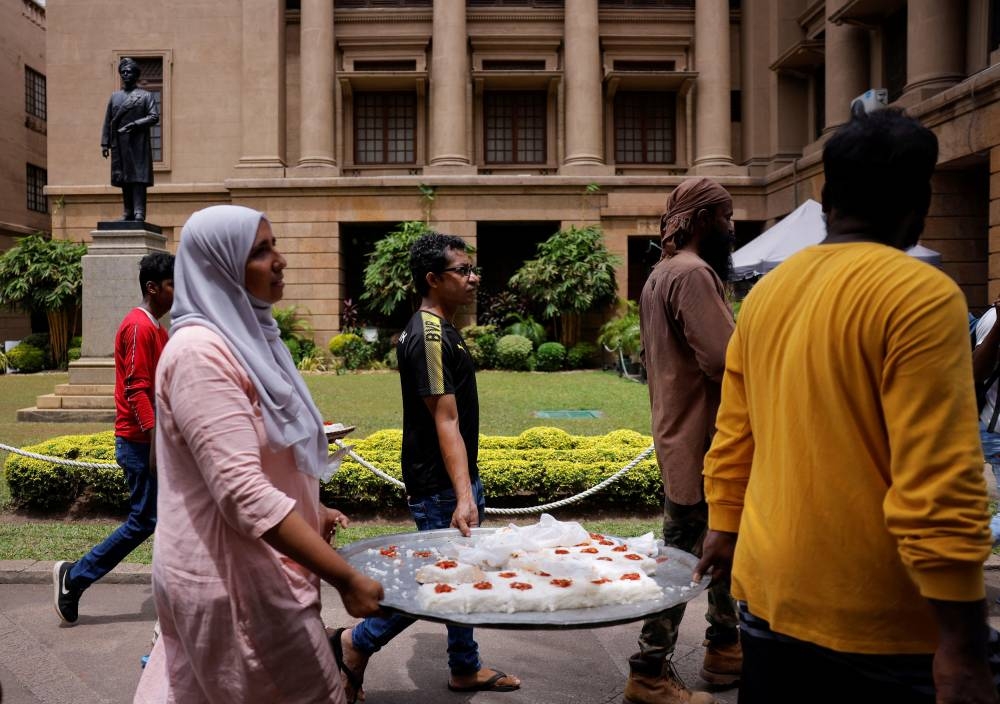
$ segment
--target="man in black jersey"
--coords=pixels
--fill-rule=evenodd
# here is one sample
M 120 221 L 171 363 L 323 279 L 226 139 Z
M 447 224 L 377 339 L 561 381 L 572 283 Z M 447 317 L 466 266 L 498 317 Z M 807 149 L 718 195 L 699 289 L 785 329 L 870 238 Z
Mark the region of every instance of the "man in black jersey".
M 452 323 L 460 306 L 474 303 L 479 281 L 479 271 L 472 263 L 461 238 L 433 233 L 423 236 L 411 247 L 410 264 L 415 286 L 423 301 L 399 338 L 397 348 L 403 403 L 402 469 L 409 508 L 419 531 L 454 527 L 466 535 L 483 520 L 485 500 L 478 472 L 479 409 L 474 366 L 460 334 Z M 330 637 L 343 677 L 348 702 L 353 702 L 360 692 L 364 670 L 369 658 L 414 621 L 395 613 L 388 617 L 369 617 L 351 629 L 340 629 Z M 512 691 L 519 688 L 520 679 L 482 666 L 472 629 L 448 625 L 449 690 L 456 691 Z

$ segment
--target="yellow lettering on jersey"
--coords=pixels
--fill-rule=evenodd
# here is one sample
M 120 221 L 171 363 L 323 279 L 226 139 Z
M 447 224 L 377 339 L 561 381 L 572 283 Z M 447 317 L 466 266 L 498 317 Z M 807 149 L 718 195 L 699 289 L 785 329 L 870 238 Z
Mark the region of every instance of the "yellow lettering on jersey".
M 442 333 L 440 320 L 435 316 L 426 312 L 421 313 L 424 335 L 425 355 L 430 395 L 441 395 L 445 393 L 444 384 L 442 347 L 441 343 Z

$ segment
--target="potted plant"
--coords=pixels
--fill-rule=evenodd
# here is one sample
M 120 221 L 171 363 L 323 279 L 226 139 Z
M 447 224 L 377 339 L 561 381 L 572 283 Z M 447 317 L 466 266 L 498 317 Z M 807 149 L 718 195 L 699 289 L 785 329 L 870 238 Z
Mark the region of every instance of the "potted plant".
M 637 301 L 627 301 L 623 306 L 619 305 L 619 314 L 604 324 L 601 328 L 597 341 L 618 357 L 616 364 L 621 365 L 621 371 L 630 375 L 637 375 L 641 374 L 639 354 L 641 349 L 640 326 L 638 306 Z

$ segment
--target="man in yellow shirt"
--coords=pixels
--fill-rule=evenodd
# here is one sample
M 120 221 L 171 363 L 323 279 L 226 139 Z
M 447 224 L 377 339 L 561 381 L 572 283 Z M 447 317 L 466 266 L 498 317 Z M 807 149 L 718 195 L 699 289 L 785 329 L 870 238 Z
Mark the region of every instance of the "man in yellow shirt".
M 903 254 L 919 237 L 930 202 L 930 180 L 937 158 L 937 140 L 931 132 L 898 111 L 885 110 L 852 119 L 824 147 L 826 240 L 795 255 L 759 282 L 745 301 L 728 350 L 717 429 L 704 470 L 710 529 L 696 573 L 725 577 L 732 565 L 732 593 L 739 603 L 744 660 L 740 704 L 799 701 L 802 693 L 788 672 L 808 672 L 818 702 L 844 702 L 858 697 L 885 702 L 996 702 L 987 661 L 987 628 L 982 564 L 990 552 L 989 516 L 977 427 L 965 299 L 956 284 L 936 269 Z

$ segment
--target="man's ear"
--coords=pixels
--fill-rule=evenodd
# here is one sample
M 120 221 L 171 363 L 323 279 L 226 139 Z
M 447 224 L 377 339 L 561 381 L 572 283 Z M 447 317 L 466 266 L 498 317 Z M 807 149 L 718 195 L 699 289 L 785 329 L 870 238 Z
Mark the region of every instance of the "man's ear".
M 435 288 L 438 284 L 438 278 L 436 272 L 427 272 L 425 275 L 425 281 L 431 289 Z

